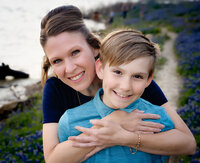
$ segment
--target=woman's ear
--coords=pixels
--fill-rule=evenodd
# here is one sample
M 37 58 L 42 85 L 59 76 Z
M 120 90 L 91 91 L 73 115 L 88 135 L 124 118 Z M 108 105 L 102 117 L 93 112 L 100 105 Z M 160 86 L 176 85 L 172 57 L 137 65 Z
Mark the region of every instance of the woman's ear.
M 145 88 L 149 86 L 153 79 L 153 74 L 149 77 L 148 77 L 147 81 L 146 86 Z
M 94 57 L 97 57 L 99 54 L 99 49 L 94 49 L 93 54 L 94 52 Z
M 98 77 L 98 78 L 102 80 L 103 78 L 103 66 L 99 58 L 96 60 L 96 73 Z

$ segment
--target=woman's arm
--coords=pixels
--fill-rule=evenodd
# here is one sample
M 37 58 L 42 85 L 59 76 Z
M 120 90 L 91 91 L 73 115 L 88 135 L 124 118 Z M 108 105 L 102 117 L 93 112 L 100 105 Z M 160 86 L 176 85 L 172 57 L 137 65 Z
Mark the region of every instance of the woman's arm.
M 43 148 L 45 160 L 47 163 L 52 162 L 71 162 L 69 163 L 78 162 L 82 162 L 87 154 L 95 148 L 95 144 L 89 147 L 79 148 L 81 147 L 74 147 L 72 146 L 75 142 L 68 140 L 62 143 L 59 143 L 58 136 L 58 123 L 46 123 L 44 124 L 43 125 Z M 137 127 L 135 128 L 141 128 L 139 127 L 144 125 L 137 123 L 139 121 L 144 118 L 150 118 L 155 119 L 159 118 L 159 116 L 152 114 L 145 114 L 138 111 L 139 112 L 135 113 L 133 117 L 135 117 L 136 121 L 133 121 L 138 125 L 133 125 Z M 153 123 L 153 127 L 146 127 L 147 129 L 145 130 L 150 131 L 155 131 L 160 130 L 157 128 L 162 127 L 160 124 Z M 97 128 L 99 128 L 99 126 L 93 126 L 92 129 Z M 113 116 L 113 121 L 115 121 L 115 118 L 119 116 Z M 98 151 L 105 147 L 106 146 L 98 148 Z M 119 140 L 117 138 L 116 140 L 116 144 L 118 144 Z M 110 115 L 104 118 L 105 119 L 109 119 Z M 119 128 L 116 128 L 115 132 L 117 132 Z M 137 135 L 135 135 L 135 142 L 137 138 Z M 83 134 L 79 135 L 82 136 L 86 136 Z M 119 112 L 114 112 L 114 114 L 118 113 Z M 112 115 L 111 117 L 110 121 L 112 119 Z M 119 134 L 123 132 L 118 132 Z M 110 146 L 108 144 L 106 147 Z M 127 112 L 123 112 L 121 113 L 125 113 Z
M 179 154 L 187 154 L 191 155 L 195 153 L 196 149 L 196 142 L 194 137 L 190 130 L 178 114 L 169 104 L 168 102 L 162 105 L 162 107 L 164 107 L 166 111 L 174 123 L 175 127 L 175 131 L 176 129 L 178 133 L 180 137 L 180 138 L 177 137 L 177 139 L 183 138 L 182 139 L 178 141 L 180 146 L 179 147 L 180 150 L 184 150 L 183 151 L 184 152 Z M 182 146 L 184 149 L 185 150 L 181 149 Z M 178 146 L 178 143 L 177 144 Z
M 86 148 L 80 148 L 72 147 L 72 143 L 74 142 L 69 140 L 62 143 L 59 143 L 58 136 L 58 123 L 45 123 L 47 124 L 43 124 L 43 148 L 45 160 L 45 162 L 49 163 L 53 162 L 51 163 L 65 163 L 63 162 L 69 163 L 73 163 L 82 162 L 86 154 L 90 152 L 94 147 Z
M 43 123 L 44 121 L 43 128 L 43 149 L 45 161 L 48 163 L 50 162 L 57 163 L 62 162 L 67 162 L 71 163 L 76 162 L 81 162 L 84 157 L 92 148 L 76 148 L 72 147 L 72 141 L 66 141 L 62 143 L 59 143 L 58 134 L 58 122 L 61 116 L 65 111 L 68 106 L 74 106 L 69 102 L 77 100 L 73 100 L 74 95 L 73 92 L 70 87 L 69 87 L 63 83 L 57 78 L 53 77 L 52 77 L 47 80 L 47 81 L 43 90 Z M 56 123 L 51 123 L 51 122 L 55 122 Z
M 161 106 L 163 106 L 170 117 L 174 123 L 175 127 L 174 129 L 168 131 L 155 134 L 147 135 L 143 134 L 142 136 L 141 134 L 141 143 L 140 150 L 144 151 L 145 152 L 156 154 L 167 155 L 191 155 L 195 153 L 196 147 L 196 142 L 192 134 L 187 126 L 180 117 L 174 109 L 170 106 L 168 102 Z
M 77 141 L 74 145 L 78 147 L 87 147 L 91 145 L 119 145 L 132 146 L 134 149 L 137 142 L 137 136 L 136 132 L 126 132 L 130 130 L 136 125 L 132 123 L 135 116 L 134 114 L 130 113 L 127 114 L 121 111 L 116 111 L 104 118 L 106 120 L 109 122 L 101 121 L 96 121 L 99 123 L 93 123 L 104 127 L 100 129 L 95 129 L 79 128 L 79 130 L 91 136 L 88 137 L 86 136 L 82 137 L 80 136 L 78 137 L 73 137 L 69 139 Z M 180 117 L 176 112 L 176 111 L 172 109 L 168 103 L 166 103 L 163 105 L 170 116 L 175 125 L 175 129 L 174 129 L 168 131 L 155 134 L 141 134 L 141 143 L 140 150 L 148 153 L 164 155 L 177 155 L 194 154 L 196 149 L 196 143 L 194 138 L 192 134 L 186 125 Z M 126 131 L 120 129 L 118 123 L 126 129 Z M 95 136 L 95 142 L 89 143 L 88 142 L 93 140 Z M 109 121 L 113 121 L 117 123 L 110 123 Z M 142 131 L 138 127 L 137 131 Z M 130 126 L 131 123 L 133 127 Z M 93 154 L 95 152 L 90 152 Z M 128 124 L 128 126 L 125 125 Z

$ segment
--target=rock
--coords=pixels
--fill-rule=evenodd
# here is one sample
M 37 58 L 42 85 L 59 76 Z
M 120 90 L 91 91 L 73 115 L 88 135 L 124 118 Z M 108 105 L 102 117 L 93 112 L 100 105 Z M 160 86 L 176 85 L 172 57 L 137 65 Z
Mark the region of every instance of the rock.
M 21 80 L 4 81 L 0 81 L 0 114 L 1 114 L 5 111 L 9 111 L 15 108 L 19 102 L 25 102 L 29 97 L 30 96 L 38 92 L 41 92 L 42 88 L 39 80 L 31 79 L 19 79 Z
M 1 66 L 0 64 L 0 79 L 6 79 L 7 76 L 11 76 L 16 79 L 29 78 L 29 74 L 26 73 L 21 71 L 10 69 L 12 68 L 8 67 L 10 66 L 3 63 L 2 64 Z

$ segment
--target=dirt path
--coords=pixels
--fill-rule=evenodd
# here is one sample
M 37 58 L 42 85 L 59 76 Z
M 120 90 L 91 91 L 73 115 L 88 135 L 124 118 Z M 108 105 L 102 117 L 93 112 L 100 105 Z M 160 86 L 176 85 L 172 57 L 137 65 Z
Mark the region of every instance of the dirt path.
M 161 54 L 163 56 L 167 58 L 167 62 L 165 64 L 162 68 L 162 69 L 157 72 L 155 81 L 156 81 L 159 86 L 160 86 L 167 98 L 171 106 L 175 109 L 177 109 L 177 102 L 179 95 L 180 90 L 182 85 L 182 81 L 179 75 L 176 70 L 177 64 L 176 55 L 175 57 L 174 50 L 174 43 L 177 35 L 174 33 L 167 31 L 164 29 L 163 29 L 162 33 L 167 33 L 167 34 L 170 38 L 170 40 L 166 41 L 165 46 L 164 44 L 164 49 Z

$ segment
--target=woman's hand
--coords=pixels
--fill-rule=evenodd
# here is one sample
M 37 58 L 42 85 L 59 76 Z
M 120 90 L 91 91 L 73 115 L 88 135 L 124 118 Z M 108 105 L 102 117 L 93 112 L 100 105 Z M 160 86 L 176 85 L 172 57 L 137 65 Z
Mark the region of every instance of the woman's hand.
M 124 135 L 129 131 L 127 131 L 124 129 L 118 124 L 117 123 L 105 120 L 93 120 L 89 121 L 94 125 L 92 128 L 86 128 L 78 126 L 74 128 L 84 133 L 83 135 L 69 137 L 69 141 L 70 140 L 76 141 L 73 144 L 74 147 L 86 147 L 101 146 L 105 146 L 107 147 L 117 145 L 123 145 L 123 142 L 125 138 Z M 121 142 L 120 144 L 118 143 Z
M 135 110 L 130 113 L 129 113 L 122 111 L 116 111 L 100 120 L 91 120 L 91 122 L 94 126 L 91 128 L 86 128 L 78 126 L 77 125 L 76 129 L 84 133 L 83 135 L 69 137 L 69 140 L 72 140 L 76 142 L 72 144 L 75 147 L 83 147 L 102 146 L 106 146 L 123 145 L 127 144 L 125 135 L 129 132 L 141 133 L 150 134 L 148 133 L 158 132 L 164 127 L 162 124 L 151 122 L 142 121 L 142 119 L 157 119 L 161 117 L 159 115 L 151 114 L 147 114 L 142 111 L 136 110 Z
M 141 111 L 136 109 L 129 113 L 128 113 L 126 117 L 120 118 L 121 122 L 119 122 L 123 128 L 129 131 L 134 132 L 147 134 L 149 133 L 160 132 L 162 128 L 164 128 L 165 127 L 161 124 L 153 122 L 147 121 L 143 121 L 143 119 L 159 119 L 160 117 L 159 115 L 147 113 L 144 113 L 144 111 Z M 116 114 L 121 114 L 120 112 Z M 121 115 L 117 115 L 120 117 L 121 117 Z

